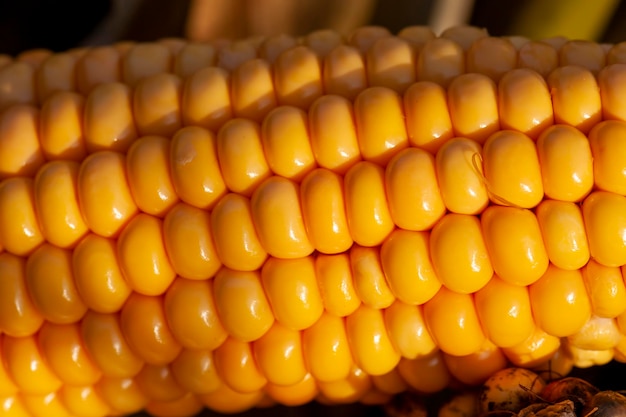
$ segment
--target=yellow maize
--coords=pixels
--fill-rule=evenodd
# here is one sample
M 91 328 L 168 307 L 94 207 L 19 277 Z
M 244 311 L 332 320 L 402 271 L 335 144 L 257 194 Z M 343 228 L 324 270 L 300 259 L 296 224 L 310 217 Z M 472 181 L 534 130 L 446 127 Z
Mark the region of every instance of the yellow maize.
M 381 27 L 364 27 L 345 38 L 325 30 L 297 39 L 285 37 L 199 44 L 173 40 L 77 49 L 58 54 L 38 50 L 0 59 L 0 358 L 0 414 L 4 416 L 64 416 L 97 417 L 146 411 L 156 416 L 193 415 L 205 407 L 225 414 L 272 404 L 383 402 L 408 389 L 430 394 L 459 383 L 476 385 L 507 364 L 536 368 L 551 364 L 560 371 L 626 357 L 626 44 L 606 45 L 554 38 L 541 41 L 491 37 L 480 28 L 453 28 L 437 36 L 424 27 L 407 28 L 395 36 Z

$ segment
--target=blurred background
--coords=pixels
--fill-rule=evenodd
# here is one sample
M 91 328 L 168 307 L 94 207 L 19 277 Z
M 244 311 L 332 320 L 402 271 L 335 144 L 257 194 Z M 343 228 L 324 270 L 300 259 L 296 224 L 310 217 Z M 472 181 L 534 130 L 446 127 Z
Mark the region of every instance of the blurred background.
M 430 25 L 438 32 L 452 25 L 469 24 L 484 27 L 493 35 L 522 35 L 534 39 L 560 35 L 573 39 L 585 39 L 613 43 L 626 41 L 626 2 L 617 0 L 344 0 L 63 0 L 0 0 L 0 53 L 15 55 L 28 49 L 43 48 L 60 51 L 79 46 L 108 44 L 122 40 L 148 41 L 166 37 L 184 37 L 200 41 L 221 38 L 240 38 L 255 35 L 274 35 L 283 33 L 297 36 L 322 28 L 332 28 L 344 34 L 361 25 L 382 25 L 395 32 L 408 25 Z

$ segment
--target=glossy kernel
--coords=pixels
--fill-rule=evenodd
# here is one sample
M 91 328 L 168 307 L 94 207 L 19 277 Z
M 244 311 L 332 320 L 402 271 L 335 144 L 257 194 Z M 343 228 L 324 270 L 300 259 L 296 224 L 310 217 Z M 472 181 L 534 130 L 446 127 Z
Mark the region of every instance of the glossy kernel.
M 168 325 L 173 335 L 183 347 L 193 349 L 215 349 L 225 340 L 228 334 L 221 323 L 214 297 L 214 281 L 205 280 L 197 281 L 178 277 L 168 289 L 164 299 L 164 310 Z
M 612 318 L 621 315 L 626 309 L 626 286 L 624 280 L 624 267 L 610 267 L 602 265 L 594 260 L 590 260 L 582 269 L 583 280 L 590 300 L 593 314 L 600 317 Z
M 253 393 L 261 389 L 267 384 L 267 380 L 256 363 L 250 343 L 234 339 L 229 337 L 221 346 L 214 351 L 214 356 L 218 373 L 224 383 L 224 385 L 239 393 Z M 221 388 L 208 395 L 217 395 L 224 390 Z
M 423 304 L 435 295 L 441 286 L 441 282 L 436 274 L 431 260 L 429 244 L 429 232 L 414 232 L 406 230 L 396 229 L 383 244 L 380 251 L 381 263 L 388 285 L 396 297 L 408 304 Z
M 261 281 L 277 321 L 289 329 L 298 330 L 305 329 L 318 320 L 323 311 L 323 305 L 315 274 L 315 269 L 312 257 L 306 257 L 297 259 L 288 259 L 270 258 L 264 265 L 261 272 Z
M 55 391 L 62 386 L 62 382 L 54 373 L 43 357 L 37 343 L 36 335 L 24 337 L 11 337 L 3 334 L 2 341 L 2 345 L 3 357 L 6 363 L 7 371 L 22 394 L 47 394 Z
M 324 93 L 336 95 L 352 100 L 362 91 L 367 87 L 367 78 L 364 60 L 362 56 L 356 48 L 348 45 L 339 45 L 328 53 L 324 60 L 323 69 L 323 81 Z
M 230 74 L 221 68 L 213 67 L 206 67 L 196 72 L 185 79 L 182 90 L 181 103 L 182 122 L 184 126 L 196 126 L 216 131 L 228 120 L 232 117 L 233 113 L 229 89 L 230 87 Z
M 346 251 L 353 243 L 348 227 L 343 194 L 343 182 L 340 176 L 326 169 L 316 169 L 303 179 L 300 189 L 300 195 L 305 226 L 309 239 L 316 250 L 322 253 L 338 253 Z
M 181 81 L 176 75 L 165 73 L 157 73 L 139 81 L 135 88 L 133 95 L 133 114 L 138 131 L 140 135 L 155 135 L 170 136 L 181 127 L 180 103 L 181 91 Z
M 289 329 L 278 322 L 274 322 L 273 326 L 262 336 L 258 340 L 254 341 L 252 347 L 255 359 L 259 367 L 269 382 L 277 385 L 288 386 L 296 384 L 304 379 L 307 373 L 302 347 L 301 332 L 296 330 Z
M 471 294 L 462 294 L 454 292 L 443 286 L 437 294 L 424 305 L 423 314 L 429 331 L 441 351 L 453 355 L 462 356 L 477 352 L 481 347 L 485 338 Z
M 44 238 L 36 214 L 32 179 L 24 177 L 16 177 L 0 182 L 0 244 L 5 250 L 20 256 L 27 255 L 44 242 Z
M 626 242 L 624 238 L 626 231 L 626 197 L 604 191 L 594 191 L 584 201 L 582 207 L 583 218 L 589 244 L 590 254 L 598 263 L 608 266 L 620 266 L 626 264 Z
M 612 192 L 617 194 L 626 195 L 626 163 L 621 156 L 626 152 L 626 143 L 621 139 L 626 133 L 626 123 L 622 121 L 607 120 L 599 123 L 593 127 L 589 134 L 588 140 L 593 158 L 593 174 L 595 186 L 600 190 Z
M 83 129 L 84 98 L 76 93 L 70 92 L 60 92 L 55 94 L 43 104 L 40 115 L 40 141 L 43 154 L 47 160 L 66 159 L 80 161 L 86 156 L 86 147 Z
M 494 271 L 483 236 L 479 219 L 473 216 L 452 213 L 447 215 L 432 229 L 429 248 L 435 273 L 441 283 L 450 290 L 463 294 L 468 294 L 476 291 L 483 287 L 491 278 Z M 455 262 L 450 262 L 449 259 L 455 259 Z
M 486 185 L 489 191 L 492 202 L 503 205 L 525 208 L 533 208 L 543 199 L 544 191 L 540 161 L 535 145 L 529 137 L 521 133 L 512 131 L 501 131 L 489 137 L 484 145 L 482 157 Z
M 270 111 L 277 106 L 277 99 L 272 78 L 272 74 L 270 64 L 266 61 L 262 59 L 254 59 L 244 63 L 232 73 L 231 92 L 233 112 L 235 117 L 247 118 L 260 123 L 267 114 Z
M 545 195 L 551 199 L 576 202 L 582 200 L 591 190 L 594 185 L 592 152 L 587 137 L 578 130 L 570 126 L 562 125 L 555 125 L 545 130 L 537 140 L 537 151 L 542 174 Z
M 397 226 L 404 229 L 416 231 L 428 230 L 444 215 L 446 208 L 440 191 L 436 173 L 435 158 L 427 151 L 411 147 L 398 153 L 388 164 L 385 171 L 385 186 L 391 217 Z
M 352 277 L 351 265 L 349 256 L 345 252 L 340 254 L 330 255 L 319 254 L 315 259 L 315 268 L 318 285 L 324 306 L 325 311 L 339 317 L 343 317 L 348 315 L 358 308 L 361 302 L 356 291 Z
M 349 343 L 347 338 L 344 319 L 325 311 L 320 318 L 311 326 L 303 330 L 302 335 L 302 347 L 308 369 L 317 381 L 334 381 L 346 378 L 349 374 L 353 361 Z
M 163 222 L 163 239 L 167 255 L 176 274 L 187 279 L 202 280 L 213 277 L 221 265 L 212 235 L 210 216 L 208 212 L 184 203 L 179 203 L 168 212 Z
M 278 55 L 274 68 L 274 84 L 278 103 L 282 105 L 292 105 L 304 109 L 308 109 L 311 103 L 320 96 L 322 95 L 322 77 L 320 64 L 315 52 L 304 46 L 297 46 Z
M 385 37 L 376 41 L 368 50 L 366 56 L 366 66 L 369 86 L 381 86 L 389 88 L 399 93 L 403 93 L 405 89 L 415 82 L 415 59 L 409 42 L 399 37 Z
M 551 200 L 544 200 L 535 210 L 548 256 L 553 264 L 563 269 L 580 269 L 589 261 L 590 253 L 581 208 L 576 204 L 571 202 Z
M 396 350 L 403 358 L 412 359 L 429 355 L 438 349 L 427 327 L 424 317 L 422 306 L 412 305 L 396 300 L 391 306 L 385 309 L 383 313 L 386 328 L 390 339 Z
M 176 381 L 181 388 L 195 394 L 204 394 L 216 391 L 223 384 L 217 372 L 213 350 L 183 349 L 177 358 L 170 365 L 172 373 Z
M 237 271 L 226 268 L 222 268 L 215 277 L 213 283 L 213 297 L 218 315 L 224 328 L 232 338 L 246 342 L 258 339 L 262 335 L 270 328 L 274 321 L 274 316 L 272 312 L 268 298 L 264 292 L 260 275 L 257 271 Z
M 580 330 L 590 317 L 591 313 L 591 305 L 584 284 L 580 270 L 569 271 L 550 265 L 545 274 L 529 287 L 530 300 L 536 324 L 547 333 L 559 337 L 565 337 L 573 334 Z
M 446 90 L 442 86 L 430 81 L 420 81 L 410 86 L 403 95 L 406 128 L 410 144 L 435 154 L 445 142 L 453 137 L 453 130 L 449 112 Z
M 380 256 L 380 251 L 378 247 L 365 247 L 357 245 L 353 245 L 349 252 L 353 283 L 355 291 L 362 303 L 376 309 L 380 309 L 385 308 L 392 304 L 395 298 L 383 271 Z
M 564 66 L 554 70 L 547 79 L 552 94 L 555 122 L 573 126 L 586 133 L 596 124 L 601 121 L 601 99 L 599 89 L 595 77 L 589 70 L 576 66 Z
M 548 268 L 549 260 L 542 236 L 540 226 L 534 213 L 530 210 L 513 207 L 490 206 L 481 215 L 482 232 L 491 261 L 496 274 L 505 281 L 517 285 L 528 285 L 538 280 Z

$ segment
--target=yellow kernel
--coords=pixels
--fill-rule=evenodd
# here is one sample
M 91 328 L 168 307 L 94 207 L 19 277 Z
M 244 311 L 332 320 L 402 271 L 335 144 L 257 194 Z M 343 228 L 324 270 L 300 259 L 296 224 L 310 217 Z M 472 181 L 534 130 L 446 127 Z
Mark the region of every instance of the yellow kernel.
M 582 206 L 583 218 L 591 255 L 598 263 L 608 266 L 621 266 L 626 264 L 626 242 L 623 237 L 626 232 L 626 197 L 604 191 L 593 191 L 584 201 Z
M 64 385 L 58 393 L 62 402 L 70 413 L 77 416 L 88 417 L 96 416 L 103 417 L 109 414 L 111 410 L 109 406 L 101 397 L 93 386 L 76 386 Z
M 56 323 L 72 323 L 81 319 L 88 309 L 77 290 L 73 276 L 71 252 L 52 245 L 48 243 L 44 243 L 30 255 L 26 263 L 26 284 L 33 302 L 46 320 Z
M 116 313 L 107 314 L 88 311 L 81 321 L 81 334 L 84 345 L 88 352 L 89 356 L 101 371 L 105 378 L 130 378 L 135 376 L 144 365 L 144 361 L 134 353 L 122 332 L 120 321 L 120 315 Z
M 425 43 L 430 40 L 435 39 L 436 36 L 433 32 L 431 28 L 427 26 L 416 25 L 414 26 L 408 26 L 400 30 L 397 35 L 398 37 L 407 41 L 418 51 L 422 48 Z
M 160 365 L 146 364 L 138 374 L 134 378 L 139 388 L 148 400 L 155 401 L 174 401 L 184 396 L 185 392 L 176 382 L 168 364 Z
M 193 416 L 197 415 L 203 411 L 204 406 L 197 396 L 191 393 L 186 393 L 183 397 L 170 401 L 153 400 L 148 403 L 145 408 L 145 412 L 155 416 L 168 417 Z
M 181 99 L 181 80 L 173 74 L 159 73 L 146 78 L 138 82 L 134 90 L 133 97 L 133 113 L 137 129 L 140 135 L 155 135 L 170 136 L 181 127 L 180 103 Z
M 626 150 L 626 143 L 621 139 L 626 133 L 626 123 L 619 121 L 608 120 L 598 123 L 589 133 L 589 142 L 593 159 L 593 173 L 595 186 L 600 190 L 612 192 L 617 194 L 626 195 L 626 163 L 621 156 Z
M 262 58 L 271 64 L 274 63 L 280 54 L 297 46 L 298 44 L 297 40 L 292 36 L 284 34 L 271 36 L 262 41 L 259 47 L 259 57 Z
M 596 75 L 606 64 L 605 50 L 600 43 L 582 40 L 569 40 L 559 49 L 559 66 L 576 65 L 587 69 Z
M 516 285 L 529 285 L 538 280 L 545 272 L 549 264 L 549 260 L 542 236 L 540 226 L 534 213 L 530 210 L 513 207 L 495 206 L 490 206 L 481 215 L 482 232 L 491 261 L 496 274 L 506 282 Z
M 536 324 L 549 334 L 559 337 L 566 337 L 579 331 L 591 316 L 591 305 L 584 284 L 580 270 L 568 271 L 550 265 L 546 273 L 529 287 L 530 300 Z
M 274 85 L 278 104 L 295 106 L 307 110 L 312 102 L 322 95 L 322 77 L 320 64 L 318 58 L 314 52 L 305 46 L 297 46 L 284 52 L 278 56 L 274 65 Z
M 461 356 L 452 355 L 444 353 L 444 362 L 450 373 L 453 377 L 462 383 L 472 386 L 478 386 L 483 383 L 490 377 L 497 372 L 510 366 L 508 360 L 499 347 L 487 340 L 478 352 L 469 355 Z
M 550 90 L 552 94 L 555 122 L 573 126 L 586 134 L 596 124 L 601 121 L 602 111 L 600 92 L 595 77 L 589 70 L 576 66 L 566 66 L 558 68 L 551 72 L 547 79 Z
M 324 93 L 344 97 L 349 100 L 353 100 L 357 95 L 367 87 L 367 78 L 364 60 L 358 49 L 348 45 L 338 45 L 327 54 L 324 60 L 323 69 L 323 83 Z
M 302 335 L 302 347 L 304 356 L 310 373 L 317 381 L 337 381 L 348 377 L 353 363 L 352 355 L 346 334 L 345 323 L 343 319 L 328 312 L 324 312 L 320 318 L 311 326 L 303 330 Z
M 171 173 L 171 180 L 176 193 L 181 200 L 191 205 L 204 209 L 212 207 L 219 198 L 226 193 L 226 187 L 217 161 L 215 137 L 211 132 L 199 127 L 187 127 L 178 131 L 171 140 L 169 151 L 169 160 L 167 164 Z
M 379 164 L 384 165 L 398 152 L 408 146 L 408 138 L 405 125 L 403 109 L 401 97 L 394 91 L 385 87 L 370 87 L 359 94 L 356 98 L 354 105 L 354 110 L 360 150 L 363 159 Z
M 292 407 L 304 405 L 315 400 L 319 392 L 317 385 L 317 381 L 312 377 L 310 373 L 307 373 L 305 377 L 295 384 L 287 386 L 283 385 L 278 385 L 270 382 L 269 381 L 264 390 L 268 397 L 268 401 L 270 399 L 282 405 Z
M 406 128 L 410 144 L 435 154 L 441 146 L 453 136 L 452 123 L 448 109 L 447 95 L 443 87 L 433 82 L 427 81 L 420 81 L 410 86 L 403 95 Z
M 261 281 L 276 320 L 289 329 L 298 330 L 304 329 L 310 326 L 319 319 L 323 311 L 323 305 L 315 274 L 315 269 L 312 257 L 305 257 L 297 259 L 287 259 L 269 258 L 262 268 L 261 275 Z
M 551 96 L 546 82 L 542 76 L 531 69 L 519 68 L 507 72 L 500 81 L 498 87 L 498 101 L 501 129 L 516 130 L 534 139 L 549 126 L 553 124 L 554 119 Z
M 473 216 L 452 213 L 445 216 L 435 225 L 430 236 L 430 251 L 433 267 L 440 282 L 450 290 L 462 294 L 468 294 L 476 291 L 483 287 L 491 278 L 494 272 L 483 236 L 479 219 Z M 454 262 L 449 261 L 454 258 Z
M 45 240 L 36 217 L 34 196 L 32 179 L 25 177 L 16 177 L 0 182 L 0 245 L 7 251 L 22 256 L 30 253 Z
M 261 123 L 268 112 L 277 106 L 277 99 L 272 78 L 272 74 L 270 65 L 267 61 L 260 59 L 253 59 L 244 63 L 233 72 L 231 82 L 231 96 L 233 111 L 235 117 L 247 118 L 255 121 Z
M 44 155 L 41 148 L 39 132 L 39 121 L 40 113 L 37 108 L 25 105 L 16 105 L 7 109 L 0 114 L 0 179 L 16 176 L 32 176 L 44 162 Z
M 322 29 L 309 32 L 304 39 L 304 44 L 314 51 L 320 58 L 324 58 L 329 53 L 337 46 L 341 45 L 343 42 L 342 36 L 338 33 L 330 29 Z
M 32 66 L 24 62 L 14 61 L 0 68 L 0 83 L 3 87 L 3 93 L 0 99 L 0 110 L 4 110 L 16 104 L 35 104 L 36 100 L 35 93 L 34 70 Z
M 626 121 L 626 101 L 618 92 L 623 89 L 626 82 L 626 63 L 622 63 L 609 65 L 601 69 L 597 76 L 602 106 L 602 118 L 605 120 L 618 119 L 616 120 Z
M 272 174 L 265 158 L 261 140 L 261 134 L 259 125 L 252 121 L 244 119 L 230 119 L 220 130 L 217 136 L 217 152 L 219 164 L 225 184 L 231 191 L 248 196 L 258 187 L 260 183 Z M 241 153 L 241 149 L 246 149 L 245 155 Z
M 375 388 L 382 393 L 389 394 L 393 395 L 398 394 L 405 392 L 410 389 L 408 385 L 400 375 L 397 367 L 391 371 L 385 374 L 381 375 L 372 375 L 372 381 Z
M 401 94 L 412 84 L 415 82 L 415 65 L 413 52 L 410 43 L 399 37 L 384 37 L 376 41 L 368 50 L 366 56 L 366 65 L 368 85 L 373 86 L 380 86 L 389 88 Z
M 86 234 L 88 230 L 82 216 L 78 201 L 77 188 L 79 166 L 78 162 L 58 160 L 49 162 L 40 169 L 35 178 L 34 185 L 34 192 L 35 206 L 42 233 L 46 240 L 53 244 L 64 248 L 73 246 Z
M 538 41 L 529 41 L 520 48 L 518 52 L 518 67 L 523 68 L 527 68 L 535 71 L 543 77 L 548 76 L 558 65 L 559 58 L 558 55 L 558 51 L 550 45 L 546 43 Z
M 482 157 L 485 180 L 488 188 L 492 202 L 498 204 L 516 206 L 524 208 L 533 208 L 542 201 L 544 194 L 544 188 L 542 180 L 542 169 L 535 145 L 529 137 L 521 133 L 513 131 L 501 131 L 491 135 L 484 144 Z
M 232 389 L 227 384 L 222 384 L 222 386 L 215 391 L 208 394 L 199 395 L 198 397 L 205 406 L 220 413 L 230 414 L 243 412 L 252 408 L 258 405 L 265 395 L 264 391 L 259 389 L 247 392 L 239 392 Z
M 204 68 L 210 67 L 214 65 L 216 52 L 214 47 L 207 43 L 188 42 L 183 44 L 174 59 L 173 72 L 180 77 L 183 78 L 191 76 Z
M 353 242 L 348 227 L 343 194 L 343 178 L 329 170 L 321 168 L 311 171 L 302 181 L 300 189 L 300 196 L 305 227 L 310 241 L 317 251 L 328 254 L 344 252 L 349 249 Z
M 120 54 L 113 46 L 98 46 L 92 48 L 79 58 L 76 64 L 76 84 L 79 92 L 86 95 L 94 89 L 97 85 L 109 82 L 115 82 L 120 81 L 121 77 Z
M 553 357 L 559 349 L 561 343 L 560 338 L 547 333 L 536 325 L 534 330 L 530 336 L 522 342 L 514 346 L 508 347 L 503 347 L 502 351 L 512 364 L 519 367 L 524 367 L 531 368 L 545 363 Z
M 106 83 L 95 87 L 87 97 L 84 108 L 83 129 L 86 148 L 89 153 L 102 150 L 111 150 L 125 153 L 138 135 L 135 123 L 132 102 L 132 91 L 127 85 L 120 83 Z
M 218 373 L 224 383 L 223 386 L 227 386 L 231 389 L 239 393 L 253 393 L 266 386 L 267 380 L 258 367 L 254 358 L 251 344 L 247 342 L 242 341 L 229 337 L 223 344 L 214 351 L 214 357 Z M 208 395 L 212 396 L 222 392 L 222 387 Z
M 353 245 L 349 252 L 353 283 L 355 291 L 362 303 L 374 308 L 379 309 L 385 308 L 391 305 L 395 299 L 395 297 L 390 288 L 382 268 L 379 251 L 379 247 L 365 247 L 357 245 Z
M 383 311 L 385 325 L 391 341 L 395 349 L 403 358 L 412 359 L 429 355 L 438 349 L 427 327 L 424 317 L 422 306 L 407 304 L 397 299 L 394 303 Z
M 283 386 L 288 386 L 296 384 L 304 379 L 307 373 L 302 348 L 301 331 L 290 329 L 276 321 L 271 328 L 262 336 L 253 342 L 252 346 L 254 357 L 260 369 L 270 383 Z
M 426 323 L 431 335 L 442 352 L 459 356 L 472 354 L 479 351 L 485 340 L 485 336 L 481 327 L 471 294 L 463 294 L 457 293 L 443 286 L 440 290 L 432 299 L 425 303 L 423 312 Z
M 394 226 L 389 209 L 384 184 L 384 170 L 377 164 L 367 161 L 361 161 L 352 166 L 344 178 L 344 194 L 348 223 L 352 237 L 356 243 L 365 246 L 375 246 L 380 244 L 389 234 L 393 230 Z
M 40 141 L 43 154 L 47 160 L 60 159 L 82 161 L 86 155 L 86 145 L 83 130 L 83 116 L 85 99 L 81 95 L 71 92 L 58 92 L 53 95 L 43 104 L 40 115 Z
M 168 138 L 160 136 L 145 136 L 135 141 L 128 151 L 126 158 L 127 173 L 130 191 L 136 204 L 141 211 L 152 215 L 161 217 L 179 200 L 170 177 L 169 154 L 170 142 Z
M 216 66 L 220 67 L 230 72 L 234 71 L 244 63 L 256 58 L 257 54 L 256 48 L 251 44 L 245 41 L 236 41 L 234 42 L 230 42 L 217 50 Z
M 3 335 L 2 340 L 2 347 L 3 357 L 6 369 L 12 380 L 19 389 L 21 394 L 46 394 L 56 391 L 62 386 L 62 382 L 53 372 L 42 355 L 37 342 L 36 335 L 21 337 L 12 337 L 7 335 Z
M 502 347 L 509 347 L 517 345 L 526 340 L 532 333 L 534 329 L 534 319 L 532 315 L 530 300 L 527 287 L 510 283 L 494 275 L 490 281 L 474 295 L 474 301 L 480 322 L 487 338 L 497 346 Z
M 357 366 L 353 365 L 348 376 L 344 379 L 329 381 L 319 381 L 318 385 L 320 393 L 317 399 L 332 404 L 349 404 L 360 400 L 373 386 L 371 376 Z
M 435 393 L 440 392 L 449 386 L 452 379 L 443 359 L 443 354 L 439 349 L 425 356 L 421 356 L 414 359 L 401 358 L 397 368 L 399 373 L 405 382 L 413 389 L 423 393 Z
M 25 263 L 24 259 L 5 252 L 0 254 L 0 276 L 2 276 L 2 280 L 0 280 L 0 329 L 4 334 L 15 337 L 22 337 L 31 335 L 37 332 L 44 321 L 44 319 L 31 298 L 27 290 L 25 274 Z
M 181 103 L 182 122 L 184 126 L 197 126 L 216 131 L 227 121 L 231 119 L 233 115 L 233 111 L 231 106 L 229 73 L 220 68 L 214 67 L 207 67 L 199 70 L 185 79 L 182 90 Z
M 225 340 L 228 334 L 222 324 L 219 317 L 213 290 L 214 282 L 209 280 L 195 281 L 178 277 L 168 289 L 164 298 L 164 310 L 168 325 L 177 341 L 185 348 L 194 349 L 215 349 Z
M 572 335 L 568 336 L 567 340 L 569 345 L 578 349 L 585 350 L 600 351 L 612 349 L 617 346 L 622 336 L 614 319 L 592 316 L 578 332 Z
M 223 384 L 217 372 L 213 350 L 203 349 L 204 350 L 190 349 L 183 349 L 179 355 L 170 365 L 172 373 L 179 386 L 185 390 L 195 394 L 205 394 L 216 391 Z
M 54 392 L 42 394 L 38 393 L 34 394 L 31 393 L 22 395 L 21 400 L 27 410 L 29 416 L 39 417 L 43 417 L 51 415 L 62 417 L 72 417 L 67 408 L 63 403 L 58 392 Z
M 262 142 L 265 155 L 270 168 L 275 174 L 298 182 L 316 166 L 309 139 L 307 114 L 299 108 L 290 106 L 281 106 L 270 111 L 263 121 L 262 128 Z
M 577 203 L 552 200 L 543 200 L 535 210 L 548 257 L 555 266 L 564 269 L 580 269 L 589 261 L 590 253 L 581 210 Z
M 374 45 L 374 43 L 380 39 L 392 36 L 387 28 L 380 26 L 365 26 L 354 29 L 348 36 L 348 43 L 359 49 L 362 54 L 366 54 L 370 48 Z
M 400 355 L 395 349 L 387 333 L 382 311 L 362 304 L 358 309 L 346 318 L 346 332 L 347 336 L 355 362 L 361 369 L 370 375 L 382 375 L 392 370 L 398 363 L 400 359 Z
M 91 231 L 105 237 L 116 237 L 127 222 L 137 213 L 138 209 L 134 201 L 128 184 L 125 166 L 125 157 L 121 154 L 110 151 L 100 151 L 87 157 L 81 165 L 78 176 L 77 191 L 80 205 L 85 222 Z
M 164 45 L 156 43 L 138 43 L 131 46 L 126 53 L 123 54 L 122 67 L 122 78 L 125 83 L 134 87 L 138 82 L 152 75 L 169 72 L 172 59 L 170 50 Z
M 482 164 L 477 163 L 477 159 L 481 154 L 481 146 L 475 141 L 465 138 L 454 138 L 446 142 L 439 150 L 436 155 L 435 166 L 438 181 L 442 198 L 447 209 L 452 212 L 462 214 L 477 214 L 483 211 L 489 202 L 489 196 L 484 180 Z
M 436 274 L 431 259 L 429 245 L 429 234 L 425 232 L 415 232 L 396 228 L 383 244 L 380 251 L 381 265 L 388 284 L 395 297 L 409 304 L 423 304 L 434 296 L 441 287 L 441 283 Z
M 360 152 L 352 106 L 349 100 L 339 95 L 325 95 L 314 101 L 308 113 L 310 140 L 312 151 L 319 166 L 331 170 L 343 175 L 353 164 L 361 159 Z
M 594 185 L 593 170 L 593 159 L 588 138 L 578 130 L 568 125 L 555 125 L 543 131 L 537 140 L 537 151 L 542 174 L 544 191 L 547 197 L 554 199 L 575 202 L 584 198 Z
M 297 258 L 309 255 L 314 250 L 308 237 L 306 231 L 300 203 L 298 184 L 279 176 L 272 176 L 263 182 L 254 192 L 251 199 L 252 216 L 260 241 L 265 249 L 270 255 L 280 258 Z
M 43 102 L 52 94 L 58 91 L 75 91 L 75 70 L 76 58 L 69 53 L 60 53 L 52 54 L 41 63 L 35 74 L 35 81 L 39 102 Z
M 271 327 L 274 321 L 274 316 L 268 298 L 264 292 L 259 271 L 238 271 L 222 268 L 215 276 L 213 282 L 213 297 L 218 316 L 224 328 L 232 338 L 246 342 L 258 339 Z
M 236 193 L 230 193 L 222 197 L 211 213 L 211 229 L 216 251 L 221 262 L 228 268 L 245 271 L 252 271 L 261 267 L 268 255 L 261 243 L 253 222 L 252 213 L 249 199 Z
M 453 26 L 446 29 L 440 34 L 440 38 L 448 39 L 452 40 L 460 45 L 465 52 L 477 41 L 488 36 L 487 30 L 483 28 L 473 26 L 461 25 Z
M 131 290 L 126 281 L 118 264 L 115 241 L 93 234 L 89 234 L 75 247 L 72 257 L 72 266 L 77 290 L 85 304 L 92 310 L 105 313 L 113 313 L 120 309 L 130 294 Z
M 612 267 L 605 266 L 592 259 L 581 269 L 583 280 L 590 300 L 593 314 L 600 317 L 612 318 L 621 315 L 626 309 L 626 287 L 623 276 L 624 272 L 624 268 Z
M 353 282 L 349 255 L 345 253 L 341 253 L 333 255 L 328 255 L 320 254 L 315 257 L 315 268 L 318 285 L 324 306 L 325 311 L 333 315 L 340 317 L 344 317 L 352 313 L 360 305 L 361 301 L 356 292 Z
M 167 255 L 176 274 L 185 278 L 199 280 L 207 279 L 213 276 L 221 266 L 221 262 L 218 256 L 213 240 L 209 213 L 196 207 L 191 206 L 184 203 L 179 203 L 168 212 L 163 223 L 163 238 Z
M 465 71 L 483 74 L 498 82 L 502 76 L 516 67 L 517 63 L 517 51 L 511 42 L 503 38 L 486 36 L 475 40 L 467 50 L 466 63 L 467 67 Z
M 142 411 L 148 403 L 148 400 L 140 390 L 137 384 L 133 378 L 115 378 L 103 377 L 96 385 L 97 390 L 102 399 L 116 412 L 120 414 L 130 414 Z
M 39 331 L 37 340 L 42 353 L 47 363 L 56 375 L 67 385 L 90 385 L 98 381 L 101 376 L 101 371 L 91 359 L 82 341 L 79 324 L 75 323 L 62 325 L 46 322 Z
M 121 233 L 117 243 L 117 249 L 119 265 L 130 287 L 139 293 L 147 295 L 159 295 L 165 292 L 174 279 L 176 274 L 167 255 L 163 238 L 163 230 L 162 220 L 144 213 L 140 213 L 131 220 Z
M 424 150 L 411 147 L 399 152 L 387 165 L 385 172 L 385 187 L 391 216 L 396 226 L 404 229 L 417 231 L 428 230 L 443 216 L 446 210 L 440 191 L 436 173 L 435 162 L 433 155 Z
M 463 50 L 457 43 L 452 40 L 443 38 L 436 38 L 426 42 L 421 49 L 417 62 L 417 81 L 429 81 L 440 85 L 445 88 L 449 85 L 452 80 L 465 72 L 465 55 Z

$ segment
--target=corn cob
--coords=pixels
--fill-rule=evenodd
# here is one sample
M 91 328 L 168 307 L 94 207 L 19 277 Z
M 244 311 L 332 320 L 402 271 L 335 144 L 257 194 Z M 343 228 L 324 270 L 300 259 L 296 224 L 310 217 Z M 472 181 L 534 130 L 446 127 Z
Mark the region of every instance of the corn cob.
M 509 364 L 542 368 L 549 360 L 560 369 L 626 360 L 626 239 L 626 101 L 626 44 L 609 45 L 558 39 L 495 38 L 476 27 L 453 28 L 437 36 L 424 27 L 409 27 L 395 36 L 381 27 L 365 27 L 345 38 L 326 30 L 298 39 L 287 37 L 198 44 L 172 39 L 143 44 L 126 43 L 54 54 L 42 49 L 0 59 L 0 306 L 0 403 L 5 416 L 99 416 L 128 414 L 144 409 L 156 416 L 191 415 L 206 407 L 226 414 L 269 404 L 383 402 L 401 391 L 436 392 L 454 384 L 477 384 Z

